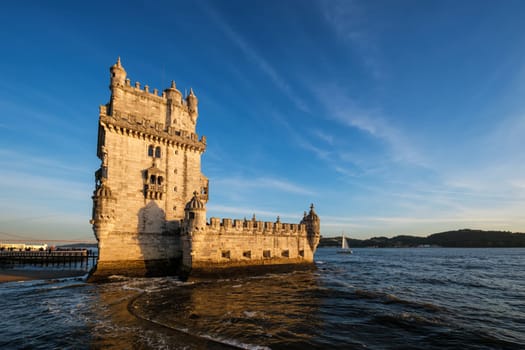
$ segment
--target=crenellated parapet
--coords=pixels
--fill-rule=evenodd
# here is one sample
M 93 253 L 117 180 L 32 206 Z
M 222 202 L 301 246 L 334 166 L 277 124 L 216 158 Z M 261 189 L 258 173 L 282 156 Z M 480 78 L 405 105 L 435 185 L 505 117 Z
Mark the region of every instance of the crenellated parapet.
M 107 114 L 107 106 L 100 106 L 100 122 L 110 131 L 116 132 L 124 135 L 154 142 L 158 142 L 185 149 L 197 151 L 201 153 L 205 151 L 207 141 L 205 136 L 200 137 L 195 133 L 173 127 L 165 127 L 164 123 L 156 122 L 152 122 L 151 120 L 129 113 L 114 110 L 111 116 Z
M 119 57 L 114 65 L 110 67 L 111 80 L 110 81 L 110 88 L 112 91 L 116 89 L 121 89 L 129 93 L 133 94 L 140 99 L 150 99 L 155 102 L 167 105 L 172 103 L 182 108 L 187 112 L 192 114 L 197 112 L 197 105 L 198 101 L 191 87 L 189 92 L 184 98 L 181 92 L 177 89 L 174 81 L 171 82 L 171 86 L 164 90 L 159 96 L 159 90 L 156 88 L 151 89 L 147 84 L 142 87 L 139 81 L 132 82 L 128 77 Z
M 227 218 L 220 218 L 212 217 L 206 227 L 208 231 L 218 234 L 261 235 L 301 236 L 307 236 L 306 224 L 282 223 L 278 220 L 274 222 L 266 221 L 233 219 Z
M 132 84 L 130 79 L 126 78 L 123 85 L 118 85 L 114 86 L 134 95 L 140 99 L 148 99 L 152 101 L 166 105 L 173 103 L 185 111 L 189 113 L 192 109 L 196 107 L 197 100 L 192 88 L 185 98 L 175 87 L 175 85 L 172 81 L 172 85 L 170 88 L 166 89 L 160 94 L 158 88 L 150 89 L 149 85 L 144 85 L 143 88 L 138 80 Z M 171 90 L 177 91 L 174 94 Z

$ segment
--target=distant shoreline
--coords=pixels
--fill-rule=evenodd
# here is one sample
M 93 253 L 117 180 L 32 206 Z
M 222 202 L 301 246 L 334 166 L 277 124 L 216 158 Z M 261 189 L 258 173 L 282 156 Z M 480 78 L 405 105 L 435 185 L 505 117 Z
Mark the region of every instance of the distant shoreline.
M 34 280 L 44 280 L 61 278 L 76 277 L 80 277 L 85 275 L 87 271 L 77 270 L 36 270 L 14 269 L 7 269 L 3 268 L 5 269 L 0 269 L 0 283 L 13 282 L 25 281 Z
M 351 247 L 355 248 L 359 247 L 374 248 L 404 248 L 427 247 L 460 248 L 525 248 L 525 233 L 514 233 L 506 231 L 489 231 L 465 229 L 450 231 L 433 234 L 426 237 L 416 236 L 401 235 L 390 238 L 386 237 L 375 237 L 363 240 L 357 239 L 353 239 L 346 235 L 347 241 Z M 319 247 L 336 247 L 341 246 L 341 236 L 337 237 L 322 237 L 320 242 Z

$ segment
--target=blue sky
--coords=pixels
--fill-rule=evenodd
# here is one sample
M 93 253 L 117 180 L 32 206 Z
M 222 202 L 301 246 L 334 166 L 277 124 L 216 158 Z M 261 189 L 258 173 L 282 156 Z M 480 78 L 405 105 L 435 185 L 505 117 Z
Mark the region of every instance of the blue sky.
M 103 2 L 48 1 L 6 2 L 0 13 L 1 54 L 0 59 L 0 233 L 0 238 L 94 239 L 89 223 L 95 170 L 100 166 L 96 154 L 98 106 L 109 101 L 109 68 L 119 55 L 130 79 L 162 90 L 174 79 L 181 90 L 193 88 L 199 99 L 198 133 L 208 137 L 208 148 L 203 157 L 203 172 L 210 178 L 209 216 L 241 218 L 255 214 L 263 220 L 274 220 L 279 214 L 283 221 L 298 222 L 312 201 L 322 219 L 322 235 L 345 234 L 354 238 L 403 234 L 423 235 L 451 229 L 468 228 L 525 231 L 525 1 L 229 1 Z

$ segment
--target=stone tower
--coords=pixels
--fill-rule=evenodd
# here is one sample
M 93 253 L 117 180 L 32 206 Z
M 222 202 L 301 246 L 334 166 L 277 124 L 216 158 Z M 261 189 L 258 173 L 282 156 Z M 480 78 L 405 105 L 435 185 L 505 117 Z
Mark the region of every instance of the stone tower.
M 93 197 L 93 214 L 91 222 L 99 245 L 99 260 L 97 270 L 92 277 L 102 277 L 109 274 L 146 275 L 165 274 L 168 267 L 181 258 L 180 233 L 185 215 L 186 204 L 194 199 L 206 204 L 208 197 L 208 179 L 201 173 L 201 156 L 206 148 L 206 138 L 196 135 L 196 124 L 198 116 L 198 100 L 193 90 L 184 97 L 173 82 L 160 96 L 157 89 L 150 90 L 148 85 L 141 86 L 139 82 L 131 83 L 119 58 L 110 69 L 110 86 L 111 96 L 108 104 L 100 106 L 97 154 L 102 163 L 95 174 L 95 189 Z
M 279 216 L 275 222 L 257 220 L 255 216 L 250 220 L 211 217 L 207 223 L 208 179 L 201 173 L 201 156 L 206 148 L 206 138 L 197 136 L 198 99 L 192 88 L 186 97 L 177 88 L 175 82 L 159 96 L 158 90 L 136 82 L 132 85 L 119 58 L 110 69 L 110 101 L 105 105 L 100 106 L 97 155 L 101 162 L 100 167 L 95 173 L 95 190 L 93 194 L 93 211 L 91 223 L 98 242 L 99 254 L 97 269 L 90 277 L 91 281 L 102 280 L 111 275 L 142 276 L 169 275 L 178 272 L 181 277 L 192 275 L 223 274 L 241 269 L 248 271 L 307 268 L 313 266 L 314 256 L 320 237 L 320 220 L 312 205 L 299 224 L 281 222 Z

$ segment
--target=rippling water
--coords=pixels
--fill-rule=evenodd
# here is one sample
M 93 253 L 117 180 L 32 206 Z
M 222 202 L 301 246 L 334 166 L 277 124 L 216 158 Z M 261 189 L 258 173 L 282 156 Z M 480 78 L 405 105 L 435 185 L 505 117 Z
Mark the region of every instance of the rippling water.
M 327 348 L 368 349 L 525 349 L 525 249 L 355 249 L 353 255 L 339 255 L 332 249 L 322 248 L 317 252 L 317 270 L 255 277 L 182 283 L 175 278 L 130 279 L 116 276 L 111 283 L 99 285 L 87 284 L 81 279 L 21 282 L 0 284 L 0 348 L 15 349 L 83 348 L 200 349 L 245 348 L 254 349 Z

